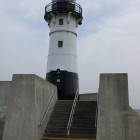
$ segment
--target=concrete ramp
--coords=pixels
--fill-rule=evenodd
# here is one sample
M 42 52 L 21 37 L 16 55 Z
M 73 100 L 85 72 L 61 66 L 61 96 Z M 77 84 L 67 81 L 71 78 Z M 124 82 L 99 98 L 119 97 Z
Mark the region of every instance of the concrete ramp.
M 128 91 L 128 79 L 127 74 L 123 73 L 125 74 L 101 74 L 100 77 L 99 95 L 98 98 L 98 113 L 97 140 L 140 140 L 140 118 L 136 112 L 129 106 Z

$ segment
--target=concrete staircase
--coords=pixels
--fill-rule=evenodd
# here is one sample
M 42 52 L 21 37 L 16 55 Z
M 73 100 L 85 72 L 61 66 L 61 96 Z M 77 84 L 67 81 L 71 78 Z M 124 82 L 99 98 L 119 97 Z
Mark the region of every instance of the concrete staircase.
M 76 111 L 75 109 L 75 114 L 74 116 L 72 125 L 70 133 L 71 136 L 77 138 L 81 137 L 82 138 L 94 138 L 95 140 L 96 136 L 96 131 L 95 122 L 96 112 L 97 102 L 89 101 L 78 101 L 77 104 Z
M 73 101 L 62 101 L 58 100 L 54 108 L 54 110 L 51 116 L 47 126 L 43 137 L 42 140 L 56 140 L 54 139 L 61 140 L 70 140 L 68 139 L 77 140 L 87 140 L 92 139 L 92 140 L 96 139 L 96 131 L 95 122 L 96 112 L 97 102 L 95 101 L 77 101 L 77 104 L 73 118 L 73 120 L 70 131 L 70 135 L 67 135 L 67 126 L 69 118 L 72 105 Z

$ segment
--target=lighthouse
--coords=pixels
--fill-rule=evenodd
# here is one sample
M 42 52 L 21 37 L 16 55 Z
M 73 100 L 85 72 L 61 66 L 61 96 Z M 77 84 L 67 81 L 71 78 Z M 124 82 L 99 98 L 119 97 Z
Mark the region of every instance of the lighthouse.
M 48 60 L 47 65 L 46 80 L 47 80 L 57 86 L 58 94 L 58 99 L 61 100 L 73 100 L 76 93 L 79 88 L 77 64 L 77 46 L 76 41 L 77 35 L 76 28 L 80 25 L 82 24 L 82 18 L 83 20 L 82 13 L 82 8 L 78 3 L 77 5 L 76 0 L 52 0 L 52 2 L 48 4 L 45 8 L 45 14 L 44 18 L 46 22 L 47 22 L 50 29 L 50 34 L 49 32 L 50 39 L 49 43 Z

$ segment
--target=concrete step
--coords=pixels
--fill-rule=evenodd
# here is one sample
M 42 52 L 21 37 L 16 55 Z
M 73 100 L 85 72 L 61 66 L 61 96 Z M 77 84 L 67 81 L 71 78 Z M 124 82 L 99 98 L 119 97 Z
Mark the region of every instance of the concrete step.
M 73 128 L 80 128 L 82 127 L 87 128 L 91 128 L 89 127 L 95 128 L 95 124 L 91 124 L 91 126 L 88 122 L 88 124 L 75 124 L 71 126 L 71 130 Z
M 97 140 L 95 139 L 87 139 L 83 138 L 85 139 L 72 138 L 60 138 L 48 137 L 43 137 L 42 140 Z
M 81 135 L 77 134 L 72 134 L 68 136 L 67 135 L 58 133 L 59 134 L 54 133 L 56 134 L 49 134 L 42 136 L 44 137 L 57 138 L 76 138 L 81 139 L 79 138 L 84 139 L 84 138 L 87 139 L 96 139 L 96 135 L 92 135 L 88 134 L 84 135 L 86 134 L 79 134 Z
M 73 135 L 69 136 L 58 134 L 59 135 L 55 134 L 53 135 L 48 135 L 44 136 L 46 135 L 43 136 L 44 138 L 47 137 L 59 139 L 62 139 L 67 138 L 65 139 L 70 138 L 77 139 L 81 140 L 80 139 L 86 140 L 84 139 L 96 139 L 96 135 L 79 135 L 81 136 L 77 135 Z M 80 138 L 79 139 L 79 137 L 80 137 Z

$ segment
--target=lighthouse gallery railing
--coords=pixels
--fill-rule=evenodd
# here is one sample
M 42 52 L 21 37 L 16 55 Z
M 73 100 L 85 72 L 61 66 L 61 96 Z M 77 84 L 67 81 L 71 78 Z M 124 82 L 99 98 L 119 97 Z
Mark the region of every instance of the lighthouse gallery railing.
M 74 12 L 81 15 L 82 13 L 82 8 L 79 4 L 65 1 L 63 2 L 52 2 L 48 4 L 45 8 L 45 13 L 48 13 L 56 11 L 64 11 L 62 12 L 67 11 Z

